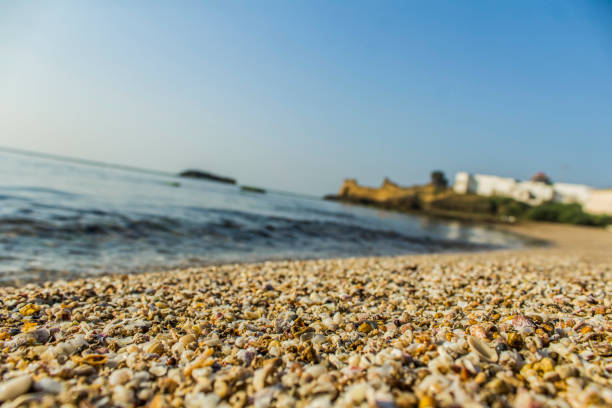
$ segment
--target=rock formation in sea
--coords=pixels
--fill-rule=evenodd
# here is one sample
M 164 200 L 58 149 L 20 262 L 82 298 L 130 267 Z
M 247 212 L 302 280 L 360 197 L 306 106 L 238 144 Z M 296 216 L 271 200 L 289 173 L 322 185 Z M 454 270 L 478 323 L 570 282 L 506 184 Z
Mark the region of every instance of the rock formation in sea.
M 440 189 L 430 184 L 419 186 L 405 187 L 401 186 L 385 177 L 381 186 L 377 188 L 359 185 L 356 179 L 345 179 L 339 190 L 337 195 L 329 195 L 325 197 L 326 199 L 364 204 L 370 204 L 397 209 L 422 209 L 423 205 L 443 196 L 449 193 L 446 189 Z
M 211 173 L 199 170 L 190 169 L 184 171 L 179 174 L 180 177 L 192 178 L 201 179 L 223 183 L 232 184 L 236 184 L 236 180 L 232 178 L 228 177 L 221 176 Z

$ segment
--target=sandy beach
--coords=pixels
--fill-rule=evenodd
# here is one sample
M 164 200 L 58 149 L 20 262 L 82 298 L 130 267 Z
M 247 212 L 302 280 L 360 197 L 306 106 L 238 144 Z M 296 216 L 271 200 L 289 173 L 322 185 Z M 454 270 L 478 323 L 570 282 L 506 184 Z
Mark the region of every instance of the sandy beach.
M 468 406 L 565 407 L 610 406 L 612 402 L 612 233 L 604 230 L 543 224 L 506 227 L 515 232 L 553 242 L 550 247 L 507 251 L 264 263 L 169 271 L 165 273 L 111 276 L 14 288 L 0 288 L 1 400 L 4 406 L 62 406 L 69 407 L 118 406 L 180 407 L 249 406 L 316 407 L 339 406 L 403 407 Z

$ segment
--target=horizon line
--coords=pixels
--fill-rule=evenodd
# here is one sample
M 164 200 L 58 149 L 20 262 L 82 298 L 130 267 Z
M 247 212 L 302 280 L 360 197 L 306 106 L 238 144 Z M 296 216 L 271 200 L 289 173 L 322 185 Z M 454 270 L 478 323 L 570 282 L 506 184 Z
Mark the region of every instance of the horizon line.
M 0 151 L 11 153 L 20 154 L 26 156 L 35 157 L 79 164 L 105 168 L 111 168 L 142 173 L 163 176 L 178 178 L 183 178 L 177 173 L 172 173 L 168 171 L 156 170 L 133 166 L 86 159 L 62 155 L 35 151 L 24 149 L 5 146 L 0 145 Z M 312 199 L 321 199 L 320 196 L 306 194 L 302 193 L 266 188 L 267 191 L 285 195 L 296 196 Z M 243 186 L 237 180 L 236 186 Z

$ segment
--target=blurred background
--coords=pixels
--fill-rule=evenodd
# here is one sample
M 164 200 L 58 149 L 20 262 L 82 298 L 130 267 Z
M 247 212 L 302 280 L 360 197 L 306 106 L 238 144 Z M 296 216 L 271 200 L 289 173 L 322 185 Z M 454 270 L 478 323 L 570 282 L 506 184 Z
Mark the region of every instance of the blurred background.
M 374 255 L 523 246 L 534 243 L 502 229 L 503 224 L 530 221 L 564 222 L 605 228 L 612 218 L 612 117 L 610 107 L 612 60 L 612 3 L 605 1 L 422 2 L 402 1 L 370 2 L 279 1 L 167 2 L 157 1 L 57 2 L 1 2 L 0 6 L 0 271 L 4 282 L 215 263 L 274 259 Z

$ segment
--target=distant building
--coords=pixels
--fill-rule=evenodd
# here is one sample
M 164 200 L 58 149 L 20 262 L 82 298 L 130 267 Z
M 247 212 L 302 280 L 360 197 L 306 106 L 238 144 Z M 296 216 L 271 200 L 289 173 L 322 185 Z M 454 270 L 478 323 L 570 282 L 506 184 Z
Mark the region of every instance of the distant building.
M 590 187 L 585 185 L 570 184 L 564 183 L 555 183 L 554 188 L 555 196 L 553 200 L 557 202 L 568 203 L 578 203 L 584 206 L 587 202 L 591 196 L 594 191 L 598 191 Z
M 531 181 L 534 182 L 538 182 L 548 184 L 552 184 L 551 180 L 550 179 L 546 174 L 542 172 L 538 172 L 533 176 L 531 177 Z
M 512 178 L 506 178 L 497 176 L 476 174 L 470 174 L 465 172 L 461 172 L 456 175 L 453 190 L 459 194 L 466 194 L 470 193 L 485 196 L 500 196 L 509 197 L 532 205 L 536 205 L 546 201 L 552 201 L 555 197 L 555 193 L 553 186 L 541 182 L 527 181 L 519 181 Z
M 577 203 L 584 205 L 588 200 L 593 190 L 590 186 L 561 183 L 548 184 L 550 181 L 544 173 L 539 173 L 531 179 L 533 181 L 519 181 L 515 179 L 489 175 L 471 174 L 464 172 L 460 172 L 456 175 L 453 190 L 459 194 L 466 194 L 470 193 L 485 196 L 501 196 L 513 198 L 513 199 L 533 205 L 538 205 L 547 201 L 553 201 L 565 203 Z
M 603 190 L 593 190 L 591 195 L 584 205 L 583 207 L 584 211 L 594 214 L 603 215 L 612 215 L 612 189 L 607 189 Z

